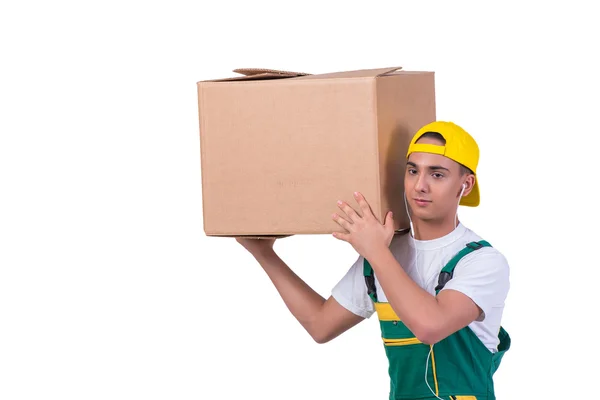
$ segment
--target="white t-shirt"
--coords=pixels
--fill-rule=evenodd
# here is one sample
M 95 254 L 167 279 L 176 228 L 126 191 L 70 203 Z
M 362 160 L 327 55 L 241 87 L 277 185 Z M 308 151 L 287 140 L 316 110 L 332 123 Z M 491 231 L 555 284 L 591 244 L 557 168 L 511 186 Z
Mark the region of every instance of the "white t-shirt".
M 483 247 L 463 257 L 454 270 L 453 278 L 447 282 L 443 290 L 453 289 L 461 292 L 471 298 L 483 311 L 477 321 L 472 322 L 469 326 L 491 352 L 497 352 L 498 337 L 505 300 L 509 289 L 509 266 L 505 257 L 493 247 Z M 444 265 L 470 242 L 483 239 L 460 223 L 456 229 L 443 237 L 426 241 L 416 240 L 409 234 L 395 235 L 390 245 L 391 252 L 410 278 L 429 293 L 435 296 L 435 288 L 438 283 L 438 277 Z M 332 290 L 332 295 L 338 303 L 353 313 L 369 319 L 375 311 L 373 303 L 367 292 L 363 271 L 363 257 L 359 256 L 357 260 Z M 378 301 L 387 303 L 387 299 L 375 275 L 375 282 Z M 414 263 L 418 257 L 418 268 Z

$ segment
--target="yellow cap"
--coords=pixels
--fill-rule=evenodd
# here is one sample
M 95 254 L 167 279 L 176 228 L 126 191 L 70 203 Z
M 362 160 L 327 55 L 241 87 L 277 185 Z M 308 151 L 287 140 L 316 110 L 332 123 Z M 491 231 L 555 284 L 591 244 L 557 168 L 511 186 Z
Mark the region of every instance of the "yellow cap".
M 479 148 L 472 136 L 459 126 L 451 122 L 440 121 L 436 121 L 423 126 L 414 136 L 410 143 L 406 157 L 408 158 L 411 153 L 416 152 L 422 152 L 442 155 L 455 161 L 467 167 L 476 174 L 479 158 Z M 480 197 L 477 175 L 475 175 L 475 182 L 473 188 L 469 194 L 461 199 L 460 205 L 475 207 L 479 205 Z M 446 142 L 445 145 L 415 143 L 425 132 L 436 132 L 443 136 Z

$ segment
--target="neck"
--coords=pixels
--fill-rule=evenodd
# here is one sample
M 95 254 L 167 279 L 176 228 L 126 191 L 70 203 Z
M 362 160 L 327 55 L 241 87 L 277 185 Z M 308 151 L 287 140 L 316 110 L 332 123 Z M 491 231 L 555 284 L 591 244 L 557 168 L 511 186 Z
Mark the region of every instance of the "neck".
M 447 235 L 453 231 L 456 227 L 456 221 L 453 215 L 452 220 L 436 221 L 431 221 L 416 219 L 413 220 L 413 224 L 415 232 L 415 239 L 420 240 L 433 240 Z M 460 221 L 457 222 L 460 224 Z

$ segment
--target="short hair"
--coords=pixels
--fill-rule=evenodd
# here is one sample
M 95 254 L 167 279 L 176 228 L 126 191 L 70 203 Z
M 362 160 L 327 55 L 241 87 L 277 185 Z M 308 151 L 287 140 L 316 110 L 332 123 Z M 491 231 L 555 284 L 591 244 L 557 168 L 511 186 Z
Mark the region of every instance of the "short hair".
M 446 140 L 445 139 L 440 133 L 436 132 L 429 131 L 424 133 L 418 138 L 416 142 L 424 138 L 430 138 L 435 139 L 439 141 L 444 145 L 446 144 Z M 470 174 L 471 174 L 475 175 L 473 171 L 469 168 L 460 163 L 458 163 L 460 168 L 460 171 L 461 175 Z

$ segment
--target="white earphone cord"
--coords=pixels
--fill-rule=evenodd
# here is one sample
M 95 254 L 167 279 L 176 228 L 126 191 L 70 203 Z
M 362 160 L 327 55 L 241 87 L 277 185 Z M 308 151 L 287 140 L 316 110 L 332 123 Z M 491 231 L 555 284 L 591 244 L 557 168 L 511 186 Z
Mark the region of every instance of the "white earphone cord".
M 415 232 L 409 210 L 406 197 L 406 193 L 404 193 L 404 199 L 406 211 L 409 219 L 410 227 L 412 234 L 412 238 L 415 250 L 415 271 L 418 271 L 418 249 L 415 242 Z M 430 350 L 427 357 L 426 361 L 425 372 L 425 382 L 431 392 L 436 398 L 440 400 L 445 400 L 439 397 L 438 397 L 429 384 L 427 378 L 428 364 L 431 353 L 432 354 L 434 345 L 430 345 Z M 463 195 L 466 188 L 466 184 L 463 184 L 462 187 L 461 193 L 460 193 L 455 215 L 455 230 L 458 225 L 458 209 L 460 205 L 460 201 Z

